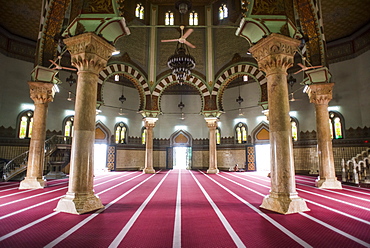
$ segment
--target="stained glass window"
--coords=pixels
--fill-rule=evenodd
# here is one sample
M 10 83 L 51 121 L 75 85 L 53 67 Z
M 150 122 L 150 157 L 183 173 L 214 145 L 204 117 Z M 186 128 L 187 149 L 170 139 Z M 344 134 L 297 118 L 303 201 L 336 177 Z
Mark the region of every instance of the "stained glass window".
M 297 141 L 298 139 L 298 122 L 295 118 L 291 117 L 291 127 L 292 137 L 293 141 Z
M 228 17 L 228 6 L 227 8 L 226 4 L 221 4 L 221 6 L 219 8 L 219 20 L 222 20 Z
M 19 119 L 19 130 L 18 137 L 22 139 L 27 138 L 31 138 L 32 134 L 33 116 L 33 111 L 29 110 L 28 111 L 24 111 L 24 112 L 20 114 Z
M 146 144 L 146 135 L 147 131 L 145 127 L 142 129 L 142 144 Z
M 243 143 L 247 143 L 247 128 L 246 124 L 242 123 L 238 123 L 235 129 L 236 137 L 236 142 L 240 144 Z
M 139 5 L 138 3 L 135 9 L 135 16 L 140 19 L 144 19 L 144 6 L 140 3 Z
M 69 137 L 73 137 L 73 130 L 74 116 L 69 116 L 64 119 L 64 136 Z
M 166 11 L 165 18 L 165 25 L 174 25 L 174 16 L 173 12 L 169 11 L 167 13 Z
M 334 125 L 335 135 L 336 139 L 344 138 L 342 136 L 342 127 L 341 122 L 339 117 L 335 117 L 337 118 L 334 118 Z
M 189 15 L 189 25 L 197 26 L 198 24 L 198 15 L 197 13 L 193 11 L 193 13 L 192 11 Z
M 216 128 L 216 143 L 218 146 L 221 142 L 221 133 L 220 128 Z
M 127 127 L 125 123 L 121 122 L 116 124 L 115 133 L 115 141 L 118 145 L 118 143 L 124 144 L 126 143 L 126 139 Z
M 330 111 L 329 114 L 329 119 L 331 135 L 332 139 L 342 139 L 343 137 L 343 117 L 338 112 Z

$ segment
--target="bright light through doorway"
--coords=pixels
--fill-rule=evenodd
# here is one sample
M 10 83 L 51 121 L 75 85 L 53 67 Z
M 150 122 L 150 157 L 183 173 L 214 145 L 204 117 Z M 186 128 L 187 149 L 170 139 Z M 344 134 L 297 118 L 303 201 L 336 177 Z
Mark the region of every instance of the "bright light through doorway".
M 105 144 L 94 144 L 94 174 L 98 174 L 103 173 L 107 171 L 106 163 L 107 149 L 107 145 Z
M 174 147 L 174 163 L 173 168 L 176 169 L 186 169 L 187 163 L 187 151 L 188 147 Z
M 263 145 L 257 145 L 255 146 L 256 152 L 256 163 L 257 171 L 260 172 L 270 172 L 270 144 L 265 144 Z

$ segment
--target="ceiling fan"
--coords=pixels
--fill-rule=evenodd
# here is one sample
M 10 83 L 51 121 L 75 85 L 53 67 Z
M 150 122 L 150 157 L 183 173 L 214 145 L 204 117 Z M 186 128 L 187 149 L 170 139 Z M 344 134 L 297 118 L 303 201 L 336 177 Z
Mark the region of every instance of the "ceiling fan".
M 192 29 L 188 29 L 185 33 L 184 35 L 183 31 L 185 27 L 184 26 L 180 26 L 181 32 L 181 37 L 177 39 L 161 40 L 161 42 L 174 42 L 176 41 L 180 43 L 185 44 L 190 47 L 192 48 L 196 48 L 195 46 L 186 40 L 187 36 L 188 38 L 189 36 L 194 30 Z
M 55 70 L 64 70 L 62 69 L 67 70 L 76 71 L 78 70 L 74 68 L 64 67 L 60 65 L 61 56 L 57 56 L 59 57 L 54 61 L 52 60 L 48 60 L 53 64 L 49 66 L 55 65 L 54 66 L 56 67 L 50 69 Z M 57 60 L 59 60 L 59 64 L 56 63 Z
M 297 63 L 302 69 L 294 73 L 294 74 L 298 74 L 299 72 L 304 71 L 311 69 L 323 67 L 324 66 L 310 66 L 308 67 L 300 63 Z

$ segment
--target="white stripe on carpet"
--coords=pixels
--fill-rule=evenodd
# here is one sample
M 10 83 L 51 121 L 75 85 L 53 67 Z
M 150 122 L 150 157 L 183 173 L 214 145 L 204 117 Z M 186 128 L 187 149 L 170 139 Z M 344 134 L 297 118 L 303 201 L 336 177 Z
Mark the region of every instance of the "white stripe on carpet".
M 235 231 L 225 217 L 217 206 L 197 179 L 191 171 L 189 171 L 192 176 L 206 198 L 216 213 L 218 217 L 222 223 L 232 239 L 237 247 L 246 247 Z
M 170 169 L 157 185 L 146 199 L 137 210 L 124 227 L 120 232 L 109 246 L 109 248 L 118 247 L 121 242 L 124 238 L 139 216 L 149 202 L 167 177 L 171 171 Z
M 178 172 L 177 194 L 176 203 L 175 217 L 174 226 L 173 246 L 174 247 L 181 247 L 181 171 L 183 170 L 179 169 Z

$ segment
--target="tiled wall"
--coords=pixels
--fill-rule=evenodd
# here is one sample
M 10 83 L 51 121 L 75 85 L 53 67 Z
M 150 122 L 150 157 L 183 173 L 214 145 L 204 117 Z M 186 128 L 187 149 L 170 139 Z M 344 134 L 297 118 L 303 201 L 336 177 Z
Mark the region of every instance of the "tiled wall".
M 295 169 L 297 173 L 304 173 L 317 174 L 319 166 L 319 161 L 317 153 L 317 147 L 309 147 L 307 148 L 294 148 L 294 157 Z M 336 175 L 340 175 L 342 168 L 342 158 L 345 162 L 368 148 L 364 146 L 360 147 L 333 147 L 333 152 Z
M 145 162 L 145 150 L 117 150 L 116 155 L 116 170 L 141 170 L 144 168 Z

